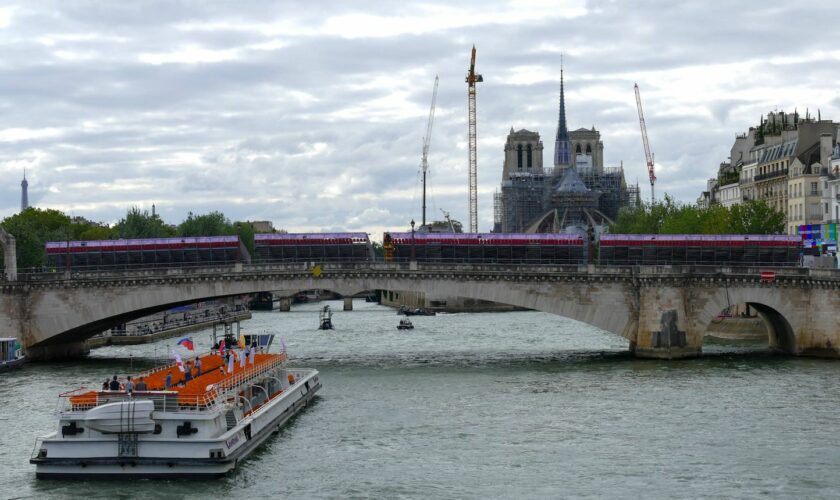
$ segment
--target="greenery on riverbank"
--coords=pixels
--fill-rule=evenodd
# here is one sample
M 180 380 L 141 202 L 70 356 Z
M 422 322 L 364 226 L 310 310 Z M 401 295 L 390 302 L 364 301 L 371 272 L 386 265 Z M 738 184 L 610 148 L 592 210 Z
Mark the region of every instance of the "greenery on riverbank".
M 785 234 L 785 214 L 772 208 L 765 201 L 750 201 L 727 208 L 721 205 L 715 205 L 706 209 L 691 205 L 676 203 L 672 197 L 666 195 L 664 200 L 653 204 L 645 203 L 633 209 L 622 209 L 614 224 L 610 226 L 610 232 L 617 234 Z

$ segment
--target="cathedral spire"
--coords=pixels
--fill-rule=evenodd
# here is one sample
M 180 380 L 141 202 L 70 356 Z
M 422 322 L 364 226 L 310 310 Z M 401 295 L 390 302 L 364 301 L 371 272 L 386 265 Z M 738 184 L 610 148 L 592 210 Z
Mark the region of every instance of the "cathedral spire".
M 571 165 L 571 147 L 566 119 L 564 91 L 564 80 L 563 57 L 561 53 L 561 69 L 559 107 L 559 112 L 557 132 L 555 144 L 555 154 L 554 163 L 555 167 L 561 166 L 565 167 Z

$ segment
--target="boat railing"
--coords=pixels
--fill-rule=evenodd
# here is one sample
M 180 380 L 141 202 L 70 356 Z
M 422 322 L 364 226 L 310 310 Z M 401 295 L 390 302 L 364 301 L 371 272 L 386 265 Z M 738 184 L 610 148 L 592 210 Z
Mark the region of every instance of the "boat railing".
M 274 370 L 286 361 L 286 357 L 285 353 L 280 353 L 270 362 L 248 367 L 244 370 L 236 373 L 232 376 L 214 384 L 213 388 L 218 391 L 223 400 L 231 393 L 236 392 L 239 388 L 255 378 Z
M 154 411 L 171 412 L 188 412 L 211 411 L 218 407 L 219 403 L 216 391 L 208 391 L 202 394 L 181 394 L 176 391 L 148 391 L 127 393 L 120 391 L 93 391 L 85 389 L 77 389 L 59 395 L 58 414 L 62 414 L 78 412 L 83 412 L 104 404 L 129 401 L 151 400 L 154 404 Z

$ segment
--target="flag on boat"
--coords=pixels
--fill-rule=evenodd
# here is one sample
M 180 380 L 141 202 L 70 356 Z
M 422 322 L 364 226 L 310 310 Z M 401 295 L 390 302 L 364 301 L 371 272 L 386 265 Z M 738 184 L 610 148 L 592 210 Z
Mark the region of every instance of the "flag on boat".
M 254 344 L 252 344 L 249 348 L 249 361 L 251 365 L 253 365 L 255 361 L 256 348 Z
M 191 338 L 184 338 L 180 340 L 179 340 L 177 344 L 182 346 L 186 348 L 191 351 L 194 351 L 194 344 Z
M 239 347 L 242 349 L 244 349 L 246 345 L 245 341 L 245 337 L 244 334 L 241 334 L 239 338 Z
M 230 351 L 231 356 L 230 354 L 228 361 L 227 373 L 233 373 L 234 365 L 235 351 L 231 350 Z
M 247 360 L 248 354 L 247 356 L 247 351 L 243 350 L 240 355 L 240 366 L 241 368 L 245 368 Z
M 175 360 L 176 364 L 181 372 L 185 372 L 185 370 L 183 362 L 181 356 L 177 353 L 173 353 L 174 355 Z
M 219 343 L 219 352 L 220 356 L 224 356 L 225 350 L 225 341 L 223 340 L 222 339 Z

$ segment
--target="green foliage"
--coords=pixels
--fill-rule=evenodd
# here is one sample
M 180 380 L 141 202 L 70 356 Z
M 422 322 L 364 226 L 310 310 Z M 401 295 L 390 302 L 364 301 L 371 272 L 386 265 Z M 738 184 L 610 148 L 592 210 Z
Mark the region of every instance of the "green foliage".
M 771 208 L 763 201 L 750 201 L 740 205 L 736 205 L 729 209 L 720 205 L 715 205 L 707 209 L 702 209 L 692 205 L 678 204 L 668 194 L 663 201 L 652 204 L 645 203 L 633 209 L 623 209 L 610 229 L 611 233 L 624 234 L 784 234 L 784 214 Z
M 115 226 L 115 236 L 122 239 L 172 237 L 176 235 L 176 230 L 166 225 L 157 214 L 151 215 L 147 210 L 141 211 L 139 207 L 134 206 L 129 209 L 125 218 L 121 219 Z
M 371 242 L 374 254 L 374 261 L 384 261 L 384 249 L 383 244 L 373 241 L 375 242 Z
M 785 230 L 785 215 L 781 211 L 775 210 L 771 207 L 763 200 L 753 200 L 740 205 L 733 206 L 731 212 L 731 223 L 736 234 L 784 234 Z
M 232 223 L 221 212 L 214 211 L 203 215 L 195 215 L 190 211 L 187 218 L 177 226 L 177 235 L 189 237 L 196 236 L 209 236 L 228 235 L 237 234 Z
M 238 235 L 240 240 L 247 249 L 252 258 L 254 255 L 254 236 L 255 232 L 253 227 L 250 223 L 244 222 L 237 222 L 234 226 L 235 234 Z
M 45 253 L 44 246 L 46 241 L 57 241 L 66 240 L 72 237 L 70 218 L 61 212 L 53 209 L 40 209 L 31 207 L 19 213 L 6 218 L 0 223 L 16 240 L 17 264 L 19 268 L 39 267 L 45 262 Z

